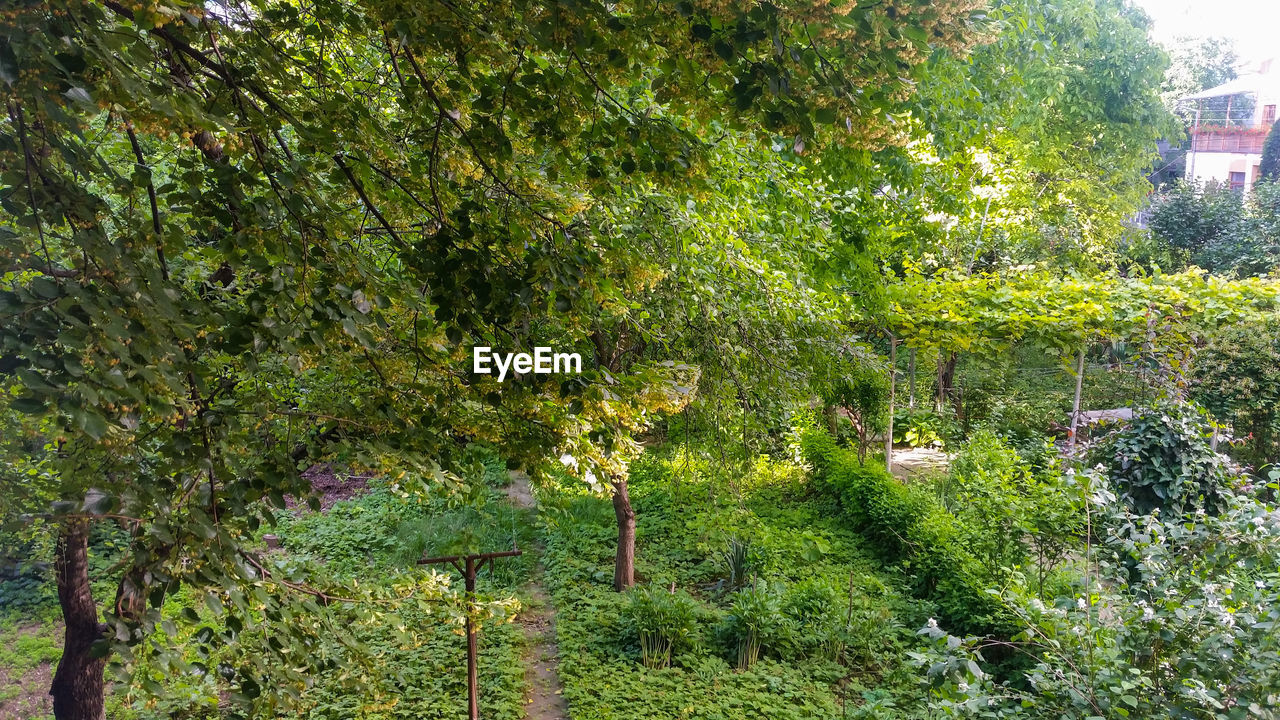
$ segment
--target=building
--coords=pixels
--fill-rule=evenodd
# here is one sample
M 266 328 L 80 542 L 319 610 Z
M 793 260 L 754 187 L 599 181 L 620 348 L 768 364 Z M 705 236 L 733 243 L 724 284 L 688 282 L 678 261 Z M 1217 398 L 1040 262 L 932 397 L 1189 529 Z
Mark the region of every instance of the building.
M 1241 76 L 1224 84 L 1184 98 L 1187 102 L 1195 102 L 1195 118 L 1191 131 L 1191 142 L 1186 155 L 1185 178 L 1202 183 L 1213 181 L 1247 193 L 1259 176 L 1262 151 L 1267 135 L 1277 118 L 1277 107 L 1280 103 L 1280 69 L 1272 70 L 1272 59 L 1259 64 L 1256 71 Z

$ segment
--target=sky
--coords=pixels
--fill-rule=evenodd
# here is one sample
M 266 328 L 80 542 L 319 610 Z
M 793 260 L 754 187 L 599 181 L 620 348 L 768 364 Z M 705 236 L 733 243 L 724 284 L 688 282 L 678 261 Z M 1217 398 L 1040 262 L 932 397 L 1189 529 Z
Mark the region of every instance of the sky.
M 1153 20 L 1152 38 L 1168 46 L 1172 46 L 1174 39 L 1180 36 L 1207 37 L 1223 37 L 1233 40 L 1238 53 L 1243 60 L 1255 62 L 1274 57 L 1280 64 L 1280 0 L 1134 0 L 1135 5 L 1142 7 Z

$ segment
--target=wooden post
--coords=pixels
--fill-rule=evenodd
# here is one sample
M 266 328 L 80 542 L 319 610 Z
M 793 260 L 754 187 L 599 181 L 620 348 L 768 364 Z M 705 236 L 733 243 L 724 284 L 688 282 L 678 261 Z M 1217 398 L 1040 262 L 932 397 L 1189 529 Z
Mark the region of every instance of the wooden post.
M 887 471 L 892 475 L 893 465 L 893 429 L 895 405 L 896 381 L 896 351 L 897 339 L 890 333 L 890 377 L 888 419 L 885 443 L 885 459 Z
M 1084 374 L 1085 360 L 1085 348 L 1082 347 L 1078 355 L 1075 392 L 1069 432 L 1069 450 L 1074 450 L 1076 444 L 1078 423 L 1080 412 L 1082 393 L 1082 383 Z
M 477 636 L 472 617 L 475 607 L 475 591 L 477 570 L 487 561 L 491 562 L 497 558 L 520 556 L 523 552 L 517 549 L 510 551 L 473 554 L 462 556 L 446 556 L 420 559 L 417 564 L 422 565 L 449 563 L 463 574 L 466 600 L 466 613 L 465 628 L 467 640 L 468 708 L 468 716 L 470 720 L 479 720 L 478 699 L 478 657 Z
M 909 408 L 914 410 L 916 402 L 916 348 L 909 348 L 908 370 L 909 380 Z

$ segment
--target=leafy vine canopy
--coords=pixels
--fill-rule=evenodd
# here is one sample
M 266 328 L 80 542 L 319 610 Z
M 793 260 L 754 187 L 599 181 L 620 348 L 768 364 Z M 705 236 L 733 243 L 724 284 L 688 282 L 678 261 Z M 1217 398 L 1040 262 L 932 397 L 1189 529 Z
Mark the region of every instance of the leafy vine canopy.
M 1043 270 L 1028 269 L 1020 273 L 986 274 L 944 273 L 930 278 L 915 272 L 886 289 L 891 303 L 889 327 L 907 346 L 995 354 L 1016 342 L 1027 342 L 1058 354 L 1071 354 L 1088 342 L 1112 339 L 1132 341 L 1152 339 L 1150 334 L 1175 325 L 1180 329 L 1169 342 L 1188 339 L 1183 333 L 1203 334 L 1222 325 L 1280 319 L 1280 284 L 1271 278 L 1225 279 L 1194 268 L 1183 273 L 1133 277 L 1107 274 L 1084 277 L 1066 276 Z

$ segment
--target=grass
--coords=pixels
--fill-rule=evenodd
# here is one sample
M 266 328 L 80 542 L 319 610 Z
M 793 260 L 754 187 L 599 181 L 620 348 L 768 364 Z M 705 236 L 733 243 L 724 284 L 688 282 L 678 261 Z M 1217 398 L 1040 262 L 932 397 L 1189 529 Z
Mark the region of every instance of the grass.
M 568 479 L 551 490 L 543 515 L 547 528 L 547 576 L 558 611 L 557 633 L 561 657 L 560 671 L 573 720 L 775 717 L 796 718 L 862 717 L 895 718 L 899 706 L 919 705 L 924 699 L 904 652 L 914 640 L 913 630 L 929 618 L 929 606 L 906 597 L 900 576 L 876 562 L 859 535 L 841 526 L 828 501 L 809 492 L 805 473 L 793 465 L 762 459 L 735 469 L 679 447 L 652 448 L 633 467 L 629 488 L 637 513 L 637 574 L 639 582 L 686 590 L 698 600 L 701 635 L 691 648 L 675 655 L 671 668 L 651 669 L 641 665 L 638 639 L 629 628 L 625 598 L 611 590 L 615 528 L 610 502 L 588 495 Z M 758 577 L 787 592 L 817 579 L 839 589 L 840 600 L 825 619 L 844 630 L 840 663 L 803 641 L 806 628 L 797 628 L 796 637 L 764 646 L 761 660 L 746 671 L 734 670 L 733 643 L 722 635 L 730 601 L 724 552 L 733 538 L 748 543 Z
M 0 720 L 33 720 L 51 717 L 52 707 L 48 692 L 54 666 L 61 655 L 62 641 L 60 625 L 51 619 L 34 620 L 30 618 L 21 619 L 14 613 L 8 613 L 0 619 Z
M 276 530 L 287 554 L 340 582 L 380 583 L 402 573 L 419 572 L 415 561 L 422 555 L 511 548 L 513 540 L 525 549 L 536 545 L 533 512 L 512 510 L 499 488 L 509 479 L 503 464 L 486 457 L 485 482 L 466 498 L 448 500 L 403 498 L 375 480 L 368 494 L 338 502 L 324 512 L 297 511 L 285 515 Z M 362 625 L 351 630 L 373 654 L 371 668 L 360 688 L 348 685 L 339 673 L 315 673 L 312 684 L 285 716 L 318 720 L 452 719 L 466 714 L 466 640 L 456 625 L 444 622 L 441 614 L 410 607 L 397 612 L 398 623 Z M 41 576 L 0 588 L 0 601 L 10 596 L 22 601 L 0 609 L 0 720 L 43 718 L 50 712 L 47 694 L 53 667 L 61 651 L 61 634 L 51 577 Z M 222 717 L 229 685 L 215 675 L 176 674 L 145 666 L 134 669 L 164 686 L 166 696 L 157 698 L 132 689 L 137 683 L 117 681 L 108 697 L 107 715 L 114 720 L 148 720 Z M 481 702 L 487 719 L 516 720 L 522 716 L 525 685 L 522 658 L 527 648 L 520 627 L 508 622 L 485 624 L 480 633 Z M 493 572 L 482 570 L 477 585 L 481 599 L 517 596 L 535 568 L 536 556 L 497 562 Z M 185 589 L 166 601 L 164 616 L 177 620 L 192 596 Z M 113 596 L 108 581 L 95 583 L 94 594 L 100 602 Z M 111 537 L 97 559 L 107 568 L 117 539 Z M 346 652 L 335 638 L 331 647 L 318 648 L 316 652 L 333 656 Z M 220 659 L 234 664 L 237 647 L 223 647 Z M 411 642 L 395 629 L 396 624 L 415 630 Z M 447 565 L 435 570 L 455 574 L 454 584 L 461 588 L 461 577 Z M 206 624 L 220 622 L 196 606 Z

